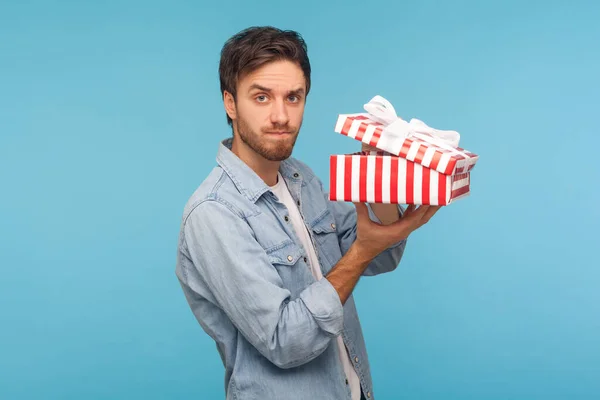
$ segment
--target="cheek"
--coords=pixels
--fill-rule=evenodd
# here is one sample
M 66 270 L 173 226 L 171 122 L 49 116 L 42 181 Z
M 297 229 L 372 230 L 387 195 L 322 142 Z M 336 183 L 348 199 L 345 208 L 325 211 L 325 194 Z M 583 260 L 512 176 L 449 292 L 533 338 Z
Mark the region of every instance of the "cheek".
M 265 116 L 263 111 L 258 108 L 245 107 L 241 108 L 241 110 L 238 106 L 238 116 L 245 126 L 253 131 L 258 133 L 268 120 Z
M 293 110 L 290 114 L 290 118 L 293 125 L 297 127 L 298 126 L 302 123 L 303 117 L 304 108 L 303 107 L 299 108 Z

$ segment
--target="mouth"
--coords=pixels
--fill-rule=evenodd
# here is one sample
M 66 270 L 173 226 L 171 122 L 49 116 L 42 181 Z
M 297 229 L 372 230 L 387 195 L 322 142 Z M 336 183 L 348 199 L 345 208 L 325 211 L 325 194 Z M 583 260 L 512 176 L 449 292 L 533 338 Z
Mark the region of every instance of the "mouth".
M 291 134 L 291 132 L 283 131 L 274 131 L 270 132 L 265 132 L 266 134 L 273 135 L 287 135 Z

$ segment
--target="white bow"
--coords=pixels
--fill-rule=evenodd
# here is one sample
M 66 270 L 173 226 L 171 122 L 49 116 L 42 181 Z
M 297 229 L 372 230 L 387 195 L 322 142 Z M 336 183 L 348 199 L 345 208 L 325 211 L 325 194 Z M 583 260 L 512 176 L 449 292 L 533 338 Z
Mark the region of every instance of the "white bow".
M 381 96 L 377 95 L 370 100 L 370 102 L 364 105 L 364 109 L 369 113 L 369 118 L 385 125 L 381 135 L 386 136 L 392 141 L 398 143 L 403 143 L 405 139 L 412 137 L 418 138 L 424 141 L 446 149 L 456 153 L 463 153 L 455 149 L 459 146 L 460 135 L 457 131 L 441 130 L 431 128 L 422 121 L 414 118 L 408 122 L 398 117 L 394 108 L 391 103 Z

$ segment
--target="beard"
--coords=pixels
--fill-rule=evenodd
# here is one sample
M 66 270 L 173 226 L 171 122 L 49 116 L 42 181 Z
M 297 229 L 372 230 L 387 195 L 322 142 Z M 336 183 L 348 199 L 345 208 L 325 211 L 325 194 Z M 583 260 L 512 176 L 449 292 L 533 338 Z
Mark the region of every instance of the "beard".
M 274 125 L 267 129 L 261 129 L 261 133 L 256 133 L 245 121 L 242 117 L 233 122 L 236 124 L 237 130 L 240 140 L 256 153 L 269 161 L 283 161 L 291 156 L 299 131 L 301 124 L 297 129 L 288 125 Z M 289 132 L 283 140 L 278 139 L 273 141 L 266 137 L 265 133 L 271 131 L 282 131 Z

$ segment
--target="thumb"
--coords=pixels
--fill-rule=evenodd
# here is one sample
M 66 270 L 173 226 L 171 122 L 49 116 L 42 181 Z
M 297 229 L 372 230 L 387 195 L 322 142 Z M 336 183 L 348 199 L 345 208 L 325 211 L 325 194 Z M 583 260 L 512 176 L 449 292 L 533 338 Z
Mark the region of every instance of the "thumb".
M 362 203 L 352 203 L 355 205 L 358 219 L 363 218 L 368 218 L 368 209 L 366 204 Z

